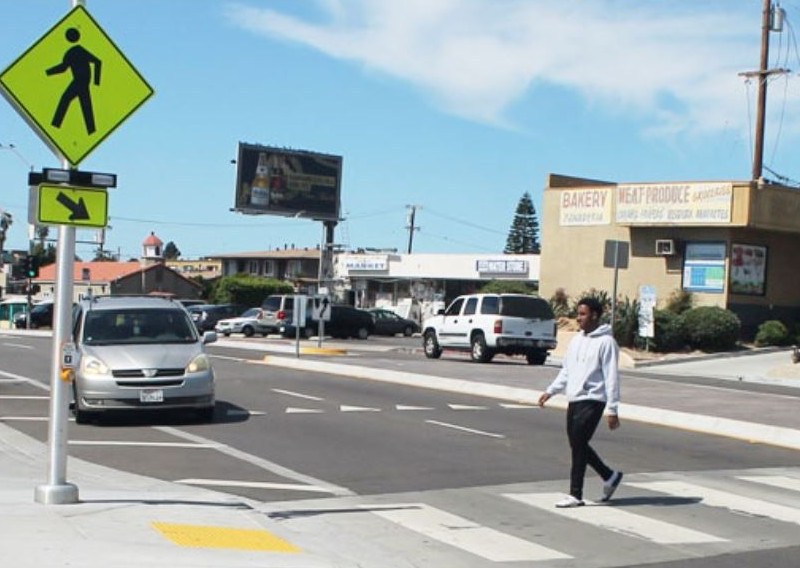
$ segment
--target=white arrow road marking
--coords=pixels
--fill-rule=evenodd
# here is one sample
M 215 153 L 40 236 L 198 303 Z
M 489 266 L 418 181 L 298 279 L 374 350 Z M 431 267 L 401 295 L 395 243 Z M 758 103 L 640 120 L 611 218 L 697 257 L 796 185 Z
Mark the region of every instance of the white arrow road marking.
M 380 412 L 382 409 L 375 408 L 355 406 L 341 405 L 339 410 L 342 412 Z
M 767 517 L 786 522 L 800 524 L 800 509 L 790 507 L 778 504 L 692 484 L 681 482 L 664 482 L 625 483 L 626 485 L 656 492 L 668 494 L 685 498 L 698 498 L 702 500 L 702 505 L 725 508 L 735 512 L 743 512 L 751 515 Z
M 470 428 L 453 424 L 432 420 L 427 420 L 424 422 L 434 425 L 440 426 L 457 430 L 465 432 L 489 437 L 498 438 L 504 438 L 507 436 L 500 434 L 492 433 Z
M 611 506 L 599 505 L 587 500 L 585 507 L 558 509 L 553 504 L 564 496 L 559 493 L 528 493 L 526 494 L 504 494 L 504 497 L 568 518 L 625 535 L 640 537 L 646 540 L 661 544 L 698 543 L 725 542 L 725 539 L 676 525 L 635 514 Z
M 249 410 L 245 409 L 230 409 L 226 411 L 228 416 L 259 416 L 266 415 L 266 412 L 262 411 Z
M 408 405 L 399 405 L 399 404 L 394 407 L 398 410 L 405 411 L 410 411 L 431 410 L 435 409 L 432 407 L 428 407 Z
M 572 557 L 558 551 L 518 538 L 478 524 L 472 521 L 424 504 L 410 503 L 399 504 L 359 505 L 374 514 L 396 524 L 448 545 L 455 547 L 493 562 L 506 562 L 539 561 L 568 559 Z

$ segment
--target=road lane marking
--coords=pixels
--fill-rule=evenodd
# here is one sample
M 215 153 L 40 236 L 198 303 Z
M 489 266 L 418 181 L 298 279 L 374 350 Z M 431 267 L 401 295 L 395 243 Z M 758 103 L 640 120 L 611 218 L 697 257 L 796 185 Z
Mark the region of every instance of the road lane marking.
M 353 491 L 293 470 L 270 461 L 242 451 L 222 443 L 216 443 L 212 440 L 172 427 L 158 426 L 153 429 L 193 442 L 200 443 L 215 444 L 214 450 L 277 475 L 305 485 L 323 487 L 327 489 L 329 493 L 339 496 L 349 496 L 356 495 Z
M 39 421 L 44 422 L 49 421 L 49 417 L 43 416 L 44 417 L 32 416 L 0 416 L 0 421 L 30 421 L 35 422 Z
M 292 407 L 287 407 L 285 410 L 285 414 L 312 414 L 324 413 L 324 410 L 320 409 L 312 409 Z
M 178 448 L 201 449 L 218 449 L 218 445 L 213 443 L 190 443 L 168 442 L 152 442 L 130 441 L 114 441 L 92 440 L 69 440 L 67 444 L 78 446 L 117 446 L 140 447 L 159 447 Z
M 743 496 L 697 485 L 678 481 L 670 482 L 664 481 L 662 482 L 636 482 L 626 483 L 626 485 L 638 488 L 685 498 L 701 499 L 703 505 L 724 508 L 734 512 L 741 512 L 750 515 L 766 517 L 785 522 L 800 524 L 800 510 L 775 503 Z
M 381 412 L 381 409 L 377 408 L 356 406 L 340 405 L 340 412 Z
M 564 496 L 560 493 L 527 493 L 523 494 L 503 494 L 504 497 L 577 521 L 624 535 L 638 537 L 659 544 L 688 544 L 722 542 L 728 540 L 677 525 L 628 512 L 612 506 L 595 504 L 588 500 L 585 507 L 559 509 L 553 505 Z
M 470 428 L 449 423 L 432 420 L 427 420 L 424 422 L 434 425 L 440 426 L 457 430 L 478 435 L 496 438 L 506 438 L 506 436 L 501 434 L 493 433 L 488 432 Z
M 797 492 L 800 492 L 800 479 L 786 476 L 771 476 L 763 475 L 761 476 L 737 476 L 738 479 L 779 488 Z
M 225 413 L 229 416 L 259 416 L 266 415 L 266 412 L 262 411 L 249 410 L 245 409 L 228 409 Z
M 318 401 L 322 401 L 326 399 L 314 396 L 287 390 L 281 389 L 277 389 L 273 388 L 272 391 L 277 393 L 304 399 Z
M 485 410 L 488 408 L 485 406 L 474 405 L 452 404 L 447 404 L 448 407 L 453 410 Z
M 534 405 L 527 404 L 507 403 L 499 403 L 499 407 L 506 409 L 530 409 L 537 410 L 541 407 Z
M 436 410 L 432 407 L 417 406 L 409 405 L 403 405 L 399 404 L 395 406 L 396 410 L 405 411 L 421 411 L 425 410 L 429 411 Z
M 11 379 L 15 382 L 23 382 L 29 385 L 49 392 L 50 388 L 49 384 L 41 383 L 31 378 L 4 371 L 0 371 L 0 377 L 3 377 L 7 379 Z
M 0 399 L 7 400 L 49 400 L 51 396 L 39 395 L 0 395 Z
M 30 350 L 35 349 L 34 347 L 30 345 L 7 342 L 3 342 L 3 346 Z
M 328 488 L 310 485 L 281 483 L 257 482 L 226 480 L 204 479 L 191 479 L 185 479 L 175 480 L 175 483 L 206 486 L 225 487 L 251 488 L 299 491 L 309 492 L 332 493 Z
M 560 552 L 478 524 L 472 521 L 424 504 L 412 503 L 395 504 L 360 505 L 361 508 L 369 509 L 371 513 L 403 527 L 445 544 L 494 562 L 512 562 L 558 560 L 573 558 Z

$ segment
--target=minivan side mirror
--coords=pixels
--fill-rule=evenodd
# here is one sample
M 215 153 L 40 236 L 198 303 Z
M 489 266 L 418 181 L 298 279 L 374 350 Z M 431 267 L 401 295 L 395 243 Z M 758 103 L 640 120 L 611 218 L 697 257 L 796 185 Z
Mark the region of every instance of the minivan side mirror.
M 203 333 L 202 339 L 202 343 L 205 344 L 216 342 L 218 338 L 217 333 L 214 331 L 207 331 Z

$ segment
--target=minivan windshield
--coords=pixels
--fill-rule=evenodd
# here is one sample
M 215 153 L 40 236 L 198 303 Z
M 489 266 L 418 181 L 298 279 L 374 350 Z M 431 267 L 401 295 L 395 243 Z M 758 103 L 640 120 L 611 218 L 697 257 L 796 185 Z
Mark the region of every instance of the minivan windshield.
M 195 328 L 184 310 L 170 309 L 120 309 L 118 310 L 92 310 L 87 312 L 83 329 L 83 343 L 88 345 L 190 343 L 197 341 Z

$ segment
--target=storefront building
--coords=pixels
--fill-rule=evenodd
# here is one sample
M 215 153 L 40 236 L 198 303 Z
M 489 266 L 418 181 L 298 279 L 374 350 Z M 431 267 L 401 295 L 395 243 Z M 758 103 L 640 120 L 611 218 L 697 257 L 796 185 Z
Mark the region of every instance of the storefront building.
M 800 241 L 800 190 L 775 184 L 743 181 L 643 183 L 611 183 L 552 174 L 544 193 L 540 294 L 547 299 L 560 289 L 574 299 L 592 288 L 610 293 L 616 288 L 618 299 L 637 299 L 643 287 L 656 291 L 659 308 L 676 289 L 693 293 L 695 305 L 714 305 L 732 310 L 741 318 L 744 335 L 752 335 L 759 324 L 772 318 L 789 323 L 800 321 L 800 288 L 797 284 L 796 256 Z

